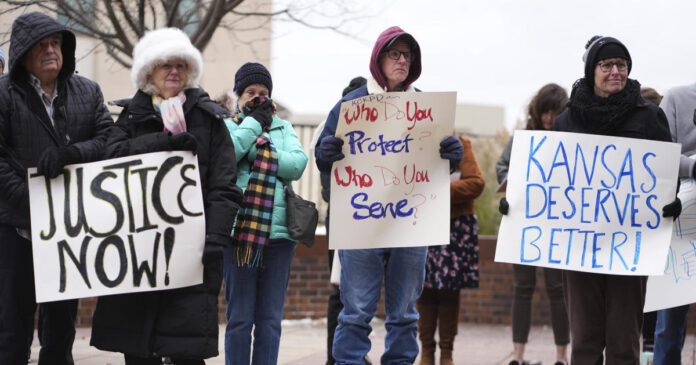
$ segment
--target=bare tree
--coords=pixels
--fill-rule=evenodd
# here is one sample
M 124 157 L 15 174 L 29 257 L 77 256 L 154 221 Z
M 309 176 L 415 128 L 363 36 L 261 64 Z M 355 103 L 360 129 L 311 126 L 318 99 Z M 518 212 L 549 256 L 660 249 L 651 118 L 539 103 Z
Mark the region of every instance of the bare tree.
M 193 44 L 202 51 L 206 48 L 216 30 L 220 28 L 243 31 L 265 26 L 272 18 L 297 22 L 309 27 L 328 29 L 347 35 L 341 28 L 348 20 L 346 15 L 351 13 L 339 2 L 334 2 L 334 14 L 342 14 L 338 16 L 332 16 L 330 24 L 321 25 L 307 19 L 320 19 L 324 16 L 318 8 L 319 1 L 308 2 L 295 1 L 283 9 L 272 11 L 269 2 L 254 0 L 0 0 L 0 2 L 11 5 L 6 12 L 32 6 L 36 6 L 65 20 L 74 31 L 100 40 L 104 45 L 107 52 L 115 61 L 129 69 L 134 45 L 149 30 L 164 27 L 176 27 L 185 30 L 189 35 Z M 237 21 L 248 17 L 262 19 L 250 25 Z

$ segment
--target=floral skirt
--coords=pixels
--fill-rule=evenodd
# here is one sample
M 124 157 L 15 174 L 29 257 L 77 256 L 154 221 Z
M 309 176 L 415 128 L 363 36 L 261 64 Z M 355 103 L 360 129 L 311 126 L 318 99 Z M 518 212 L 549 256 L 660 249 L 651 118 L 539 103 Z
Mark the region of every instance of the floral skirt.
M 426 275 L 424 285 L 427 288 L 456 290 L 464 288 L 479 288 L 479 270 L 478 263 L 479 259 L 478 234 L 478 221 L 474 214 L 460 216 L 451 220 L 450 229 L 450 244 L 446 245 L 429 247 L 426 265 Z

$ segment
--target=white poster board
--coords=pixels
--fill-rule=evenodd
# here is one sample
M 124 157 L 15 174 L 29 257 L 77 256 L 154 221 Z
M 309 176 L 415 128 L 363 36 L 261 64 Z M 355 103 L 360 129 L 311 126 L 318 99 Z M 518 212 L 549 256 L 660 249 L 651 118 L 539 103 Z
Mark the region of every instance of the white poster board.
M 371 95 L 344 102 L 341 106 L 336 136 L 343 139 L 344 160 L 334 162 L 331 174 L 330 249 L 348 249 L 390 247 L 405 247 L 449 244 L 450 189 L 449 184 L 449 162 L 440 158 L 439 150 L 441 140 L 453 134 L 456 99 L 456 92 L 422 93 L 397 92 Z
M 680 144 L 636 139 L 570 133 L 535 131 L 515 131 L 505 195 L 510 205 L 509 214 L 503 217 L 499 230 L 495 261 L 588 272 L 623 275 L 649 275 L 663 272 L 673 223 L 672 219 L 662 219 L 662 207 L 675 198 L 680 150 Z
M 650 276 L 648 280 L 644 311 L 646 312 L 679 306 L 696 302 L 696 181 L 692 179 L 682 179 L 679 192 L 679 196 L 682 202 L 683 209 L 681 214 L 675 223 L 668 253 L 666 266 L 663 275 Z
M 53 179 L 35 175 L 36 169 L 29 169 L 29 184 L 32 227 L 32 242 L 37 303 L 43 302 L 124 293 L 172 289 L 202 283 L 203 271 L 201 260 L 205 236 L 205 220 L 197 159 L 191 152 L 159 152 L 90 163 L 67 166 L 66 172 Z

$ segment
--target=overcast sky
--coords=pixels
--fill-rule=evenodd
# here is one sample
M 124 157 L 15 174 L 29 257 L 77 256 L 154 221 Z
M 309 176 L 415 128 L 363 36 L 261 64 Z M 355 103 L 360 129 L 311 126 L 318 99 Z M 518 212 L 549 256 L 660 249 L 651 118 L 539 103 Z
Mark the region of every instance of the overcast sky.
M 272 69 L 274 85 L 274 98 L 297 113 L 326 114 L 341 96 L 341 91 L 353 76 L 369 76 L 368 62 L 373 45 L 379 33 L 390 26 L 397 25 L 413 35 L 421 46 L 423 71 L 414 85 L 424 91 L 456 91 L 458 102 L 504 106 L 508 128 L 524 116 L 524 109 L 535 92 L 546 83 L 555 82 L 569 90 L 573 82 L 582 76 L 584 66 L 581 59 L 586 41 L 595 34 L 617 37 L 626 45 L 633 60 L 633 69 L 629 76 L 662 93 L 674 86 L 696 82 L 696 1 L 684 0 L 645 1 L 549 0 L 445 0 L 439 1 L 397 0 L 345 0 L 345 4 L 354 10 L 348 37 L 331 31 L 309 29 L 298 24 L 286 22 L 273 22 Z

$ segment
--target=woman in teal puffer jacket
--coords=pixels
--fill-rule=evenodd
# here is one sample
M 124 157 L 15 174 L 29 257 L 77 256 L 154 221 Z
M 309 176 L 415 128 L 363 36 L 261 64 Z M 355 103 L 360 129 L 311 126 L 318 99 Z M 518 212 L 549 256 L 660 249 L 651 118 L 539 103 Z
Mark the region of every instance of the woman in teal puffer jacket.
M 251 332 L 254 327 L 254 338 L 252 364 L 275 364 L 277 360 L 284 300 L 289 278 L 290 267 L 295 253 L 296 242 L 290 236 L 287 228 L 284 190 L 284 186 L 301 177 L 308 159 L 290 123 L 276 116 L 271 98 L 272 82 L 270 74 L 263 65 L 256 63 L 246 63 L 236 72 L 234 90 L 239 99 L 236 106 L 238 112 L 233 119 L 226 122 L 234 143 L 238 174 L 237 185 L 244 190 L 244 199 L 236 220 L 232 246 L 225 253 L 224 275 L 225 279 L 227 307 L 227 325 L 225 337 L 226 365 L 249 364 L 251 352 Z

